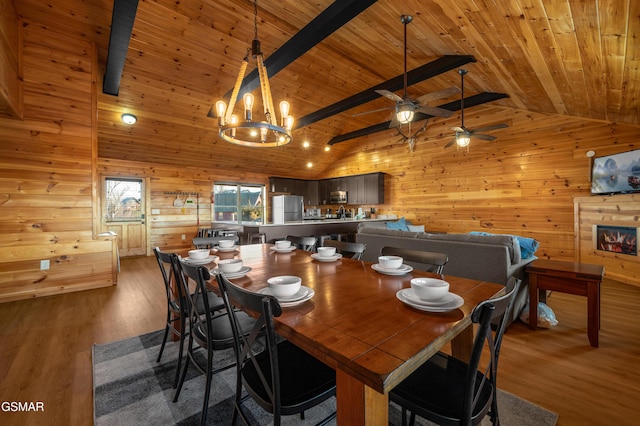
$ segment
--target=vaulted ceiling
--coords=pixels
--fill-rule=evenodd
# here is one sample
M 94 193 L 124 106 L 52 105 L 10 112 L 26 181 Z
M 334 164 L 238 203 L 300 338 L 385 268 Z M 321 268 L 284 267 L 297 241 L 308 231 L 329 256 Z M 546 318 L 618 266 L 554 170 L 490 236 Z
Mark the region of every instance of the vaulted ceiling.
M 318 176 L 347 151 L 357 149 L 363 138 L 398 138 L 382 124 L 390 120 L 390 110 L 361 115 L 357 114 L 393 105 L 388 99 L 379 96 L 350 108 L 345 101 L 403 74 L 403 13 L 414 16 L 408 27 L 408 70 L 454 55 L 476 58 L 462 66 L 470 72 L 465 77 L 465 98 L 487 93 L 506 94 L 489 102 L 492 106 L 640 125 L 638 102 L 640 95 L 640 2 L 633 0 L 582 1 L 566 0 L 461 0 L 446 2 L 431 0 L 380 0 L 327 29 L 341 14 L 306 33 L 302 30 L 329 9 L 338 7 L 343 1 L 258 0 L 258 33 L 266 59 L 278 54 L 287 63 L 269 78 L 275 102 L 285 98 L 291 102 L 293 115 L 300 120 L 291 144 L 283 147 L 258 149 L 231 145 L 217 136 L 217 120 L 206 116 L 214 102 L 227 96 L 235 81 L 241 61 L 254 36 L 253 2 L 246 0 L 139 0 L 117 96 L 100 93 L 98 99 L 98 136 L 100 157 L 210 168 L 249 169 L 275 175 L 306 177 Z M 101 78 L 106 70 L 113 5 L 113 0 L 59 0 L 47 3 L 39 0 L 13 0 L 22 18 L 96 43 Z M 458 66 L 411 85 L 407 91 L 412 97 L 459 85 Z M 435 101 L 456 112 L 449 121 L 458 117 L 459 95 Z M 126 111 L 137 115 L 138 123 L 131 127 L 122 123 L 119 116 Z M 310 46 L 296 53 L 288 41 L 297 37 Z M 373 126 L 383 129 L 367 136 L 354 137 Z M 348 139 L 325 150 L 329 142 L 338 138 Z M 310 148 L 302 148 L 302 141 L 310 141 Z M 317 37 L 322 28 L 327 34 Z M 499 122 L 499 116 L 487 120 Z

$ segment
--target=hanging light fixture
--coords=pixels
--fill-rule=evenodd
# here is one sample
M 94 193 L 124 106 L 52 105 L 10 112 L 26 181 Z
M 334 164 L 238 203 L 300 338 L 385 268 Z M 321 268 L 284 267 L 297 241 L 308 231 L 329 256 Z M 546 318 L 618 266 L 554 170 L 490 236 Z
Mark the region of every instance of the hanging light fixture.
M 257 19 L 257 0 L 254 0 L 254 39 L 241 65 L 239 73 L 232 91 L 228 107 L 223 100 L 215 102 L 219 128 L 219 136 L 225 141 L 240 145 L 254 147 L 269 147 L 286 145 L 292 141 L 291 131 L 293 126 L 294 120 L 293 116 L 289 115 L 291 105 L 286 100 L 279 103 L 281 118 L 280 124 L 276 121 L 275 110 L 266 69 L 258 38 Z M 233 112 L 248 63 L 250 53 L 256 60 L 260 83 L 264 114 L 264 119 L 255 121 L 253 110 L 255 98 L 251 93 L 244 93 L 243 98 L 244 110 L 241 119 Z

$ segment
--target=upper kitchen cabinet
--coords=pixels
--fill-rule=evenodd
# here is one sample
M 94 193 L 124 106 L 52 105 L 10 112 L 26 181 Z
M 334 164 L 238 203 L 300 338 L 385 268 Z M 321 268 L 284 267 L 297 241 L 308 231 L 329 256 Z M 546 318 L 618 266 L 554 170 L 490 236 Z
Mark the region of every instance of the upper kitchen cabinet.
M 372 173 L 368 174 L 319 180 L 302 180 L 289 178 L 273 177 L 269 177 L 270 192 L 275 193 L 284 193 L 303 196 L 305 205 L 310 206 L 325 204 L 330 204 L 330 194 L 334 191 L 347 191 L 347 203 L 352 205 L 363 204 L 380 204 L 384 203 L 384 173 Z
M 384 204 L 384 173 L 372 173 L 374 174 L 369 174 L 353 176 L 348 177 L 348 191 L 347 195 L 349 204 Z

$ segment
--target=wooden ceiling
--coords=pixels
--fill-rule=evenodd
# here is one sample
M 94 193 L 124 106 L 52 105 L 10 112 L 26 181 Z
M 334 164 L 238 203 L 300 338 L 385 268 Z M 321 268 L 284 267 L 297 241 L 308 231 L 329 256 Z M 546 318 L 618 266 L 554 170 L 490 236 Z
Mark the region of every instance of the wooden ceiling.
M 459 0 L 448 2 L 432 0 L 378 0 L 270 78 L 274 100 L 289 99 L 294 117 L 305 117 L 403 73 L 403 14 L 413 15 L 413 22 L 407 26 L 409 71 L 446 55 L 472 55 L 477 61 L 465 65 L 465 97 L 485 92 L 502 93 L 509 97 L 490 102 L 494 106 L 640 125 L 637 102 L 640 95 L 640 2 L 634 0 L 571 1 L 567 0 Z M 140 0 L 117 96 L 98 94 L 98 136 L 100 157 L 208 168 L 251 170 L 276 175 L 309 178 L 319 176 L 347 151 L 357 150 L 361 137 L 326 148 L 333 138 L 390 120 L 390 111 L 353 116 L 362 112 L 392 106 L 393 102 L 381 97 L 294 130 L 294 143 L 278 148 L 245 148 L 219 140 L 216 120 L 206 116 L 211 106 L 232 89 L 242 59 L 254 36 L 253 2 L 246 0 Z M 40 23 L 76 37 L 87 38 L 97 44 L 100 77 L 104 74 L 108 50 L 113 0 L 14 0 L 17 12 L 28 22 Z M 333 3 L 329 0 L 306 2 L 296 0 L 258 0 L 258 33 L 266 59 Z M 407 93 L 413 97 L 461 84 L 455 69 L 410 86 Z M 129 127 L 119 120 L 123 112 L 135 113 L 139 123 Z M 364 137 L 369 138 L 398 139 L 390 129 Z M 457 96 L 438 100 L 435 106 L 455 103 Z M 457 111 L 449 120 L 455 126 L 460 119 Z M 310 141 L 310 148 L 303 148 L 302 141 Z

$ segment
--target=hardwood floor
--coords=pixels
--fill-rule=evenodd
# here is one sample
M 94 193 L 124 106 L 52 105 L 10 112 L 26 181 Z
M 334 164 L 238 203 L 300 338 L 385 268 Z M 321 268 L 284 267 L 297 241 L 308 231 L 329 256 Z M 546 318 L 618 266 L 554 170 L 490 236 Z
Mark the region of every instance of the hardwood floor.
M 164 326 L 165 304 L 160 275 L 154 257 L 124 258 L 118 286 L 102 289 L 0 304 L 0 323 L 4 325 L 0 333 L 0 401 L 44 402 L 44 412 L 0 412 L 0 425 L 91 425 L 93 420 L 91 347 L 95 343 L 105 343 L 160 329 Z M 517 321 L 509 328 L 503 343 L 500 361 L 499 387 L 559 414 L 559 425 L 636 425 L 640 409 L 638 397 L 640 393 L 640 288 L 606 280 L 602 288 L 602 319 L 599 348 L 591 348 L 587 336 L 586 298 L 553 292 L 548 301 L 560 323 L 555 328 L 532 331 L 523 323 Z

